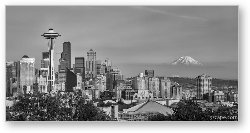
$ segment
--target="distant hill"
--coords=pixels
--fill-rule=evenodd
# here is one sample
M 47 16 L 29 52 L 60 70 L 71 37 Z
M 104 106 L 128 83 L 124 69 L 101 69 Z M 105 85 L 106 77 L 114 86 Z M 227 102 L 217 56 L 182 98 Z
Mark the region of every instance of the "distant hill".
M 192 87 L 196 86 L 196 82 L 195 78 L 178 77 L 177 77 L 169 77 L 171 81 L 177 82 L 178 83 L 184 87 L 185 88 L 186 88 L 189 87 L 187 88 L 194 86 Z M 238 81 L 236 80 L 229 80 L 219 79 L 213 78 L 212 81 L 212 86 L 220 87 L 225 86 L 238 86 Z

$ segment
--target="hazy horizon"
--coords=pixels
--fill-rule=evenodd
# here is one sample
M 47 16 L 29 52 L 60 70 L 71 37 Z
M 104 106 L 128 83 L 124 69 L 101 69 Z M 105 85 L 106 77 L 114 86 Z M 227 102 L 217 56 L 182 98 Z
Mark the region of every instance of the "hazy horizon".
M 108 57 L 116 67 L 117 65 L 126 77 L 134 76 L 146 69 L 154 69 L 156 75 L 169 76 L 175 75 L 191 77 L 197 76 L 205 72 L 215 78 L 232 79 L 238 79 L 238 6 L 6 6 L 6 61 L 15 61 L 20 60 L 23 55 L 36 58 L 36 68 L 40 68 L 40 61 L 42 57 L 42 52 L 47 51 L 47 41 L 41 35 L 50 28 L 63 35 L 56 40 L 55 49 L 55 61 L 56 71 L 58 65 L 63 42 L 70 41 L 71 45 L 72 66 L 76 57 L 86 57 L 87 51 L 91 48 L 97 52 L 97 59 L 103 60 Z M 190 56 L 202 63 L 206 65 L 202 67 L 174 67 L 168 64 L 182 56 Z

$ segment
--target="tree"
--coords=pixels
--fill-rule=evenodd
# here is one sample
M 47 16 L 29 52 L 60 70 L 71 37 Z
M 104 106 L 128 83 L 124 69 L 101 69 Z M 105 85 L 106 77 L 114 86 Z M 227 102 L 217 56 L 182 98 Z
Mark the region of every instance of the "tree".
M 197 104 L 192 101 L 187 101 L 186 103 L 180 102 L 177 104 L 177 108 L 174 109 L 174 113 L 172 117 L 171 118 L 172 120 L 179 121 L 206 121 L 210 120 L 210 119 L 209 115 L 208 115 L 202 111 L 202 107 L 201 109 L 198 104 Z
M 197 104 L 192 101 L 186 101 L 185 103 L 183 102 L 178 103 L 177 106 L 178 104 L 177 108 L 174 109 L 174 113 L 171 117 L 171 120 L 178 121 L 237 121 L 238 119 L 238 108 L 236 107 L 225 107 L 223 106 L 219 107 L 217 111 L 210 108 L 208 108 L 204 111 L 202 111 L 202 108 Z
M 6 120 L 9 121 L 104 121 L 111 120 L 109 116 L 108 116 L 102 111 L 98 108 L 94 106 L 92 102 L 88 102 L 82 97 L 77 96 L 79 95 L 71 95 L 67 94 L 65 95 L 57 95 L 53 97 L 49 95 L 40 95 L 32 96 L 26 95 L 22 97 L 19 97 L 19 101 L 11 108 L 6 108 Z

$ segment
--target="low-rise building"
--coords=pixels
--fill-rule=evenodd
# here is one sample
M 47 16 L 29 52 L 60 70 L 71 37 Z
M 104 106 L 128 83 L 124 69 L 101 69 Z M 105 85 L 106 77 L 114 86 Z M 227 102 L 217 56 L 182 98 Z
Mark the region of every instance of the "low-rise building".
M 214 91 L 212 95 L 213 101 L 214 103 L 223 102 L 225 101 L 225 96 L 223 91 Z
M 141 103 L 128 109 L 124 109 L 123 112 L 124 113 L 119 114 L 119 118 L 120 120 L 133 121 L 147 121 L 149 117 L 150 116 L 158 114 L 162 114 L 166 116 L 171 115 L 173 114 L 173 110 L 170 108 L 162 105 L 154 101 L 147 100 L 147 101 Z

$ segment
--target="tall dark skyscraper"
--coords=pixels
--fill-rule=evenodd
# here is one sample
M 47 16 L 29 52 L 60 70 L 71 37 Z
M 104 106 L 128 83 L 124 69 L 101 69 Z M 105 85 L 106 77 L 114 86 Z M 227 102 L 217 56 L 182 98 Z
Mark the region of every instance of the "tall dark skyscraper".
M 63 58 L 67 61 L 65 62 L 69 62 L 67 64 L 67 68 L 69 68 L 70 70 L 71 66 L 71 43 L 69 42 L 64 42 L 63 45 Z
M 85 78 L 85 64 L 84 57 L 75 57 L 75 67 L 74 72 L 76 73 L 80 73 L 82 77 L 83 82 Z
M 66 68 L 70 69 L 71 67 L 71 43 L 69 42 L 64 42 L 63 45 L 63 52 L 61 54 L 61 58 L 59 60 L 60 64 L 58 69 L 60 73 L 61 70 L 64 70 L 65 72 Z
M 77 84 L 77 79 L 76 75 L 67 68 L 66 69 L 66 75 L 65 90 L 67 92 L 73 92 L 73 86 L 74 88 Z

